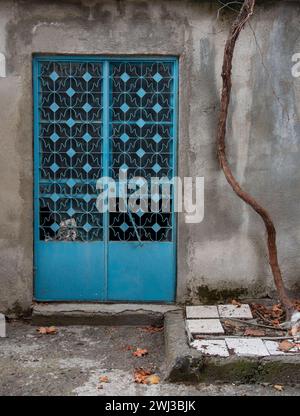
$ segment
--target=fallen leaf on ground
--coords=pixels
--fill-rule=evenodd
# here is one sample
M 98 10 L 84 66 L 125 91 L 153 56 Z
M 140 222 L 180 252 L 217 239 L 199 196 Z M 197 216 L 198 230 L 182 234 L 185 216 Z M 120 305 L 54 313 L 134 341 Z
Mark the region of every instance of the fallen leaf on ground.
M 298 324 L 294 326 L 291 328 L 291 334 L 292 336 L 296 336 L 300 331 L 300 327 L 298 325 Z
M 231 301 L 231 304 L 237 307 L 237 308 L 241 307 L 241 303 L 238 301 L 234 299 Z
M 279 343 L 279 350 L 286 352 L 293 348 L 295 345 L 294 343 L 287 340 L 284 340 Z
M 106 376 L 100 376 L 99 379 L 100 382 L 104 383 L 108 383 L 109 382 L 109 378 Z
M 48 327 L 39 327 L 37 330 L 39 334 L 53 334 L 57 333 L 57 330 L 55 326 L 52 326 Z
M 230 327 L 235 328 L 239 327 L 239 324 L 234 322 L 234 321 L 225 320 L 224 323 L 225 326 L 229 326 Z
M 296 310 L 298 310 L 300 313 L 300 300 L 295 300 L 294 299 L 293 304 Z
M 137 350 L 132 353 L 133 356 L 138 357 L 142 357 L 148 354 L 148 350 L 146 349 L 137 348 Z
M 134 370 L 134 382 L 140 384 L 147 384 L 147 379 L 151 374 L 152 376 L 152 372 L 148 370 L 146 370 L 142 368 L 138 368 Z
M 279 385 L 275 384 L 277 385 L 273 385 L 274 389 L 276 389 L 278 391 L 283 391 L 284 390 L 284 386 L 283 385 Z
M 149 333 L 155 333 L 163 331 L 164 327 L 162 326 L 150 326 L 142 328 L 143 331 Z
M 265 336 L 266 334 L 264 330 L 257 329 L 247 328 L 244 333 L 244 336 L 251 336 L 258 337 Z
M 276 304 L 272 306 L 272 310 L 274 316 L 275 315 L 281 316 L 283 313 L 283 309 L 280 304 Z
M 148 376 L 146 380 L 147 380 L 147 384 L 159 384 L 160 380 L 160 377 L 154 374 L 149 376 Z
M 280 304 L 276 304 L 270 307 L 266 307 L 265 305 L 252 303 L 250 305 L 254 317 L 256 317 L 260 319 L 262 319 L 276 326 L 280 324 L 280 321 L 282 321 L 284 317 L 284 311 L 281 305 Z
M 47 328 L 45 327 L 41 327 L 37 329 L 37 332 L 41 334 L 47 334 Z
M 134 348 L 130 345 L 126 345 L 123 349 L 126 351 L 129 351 L 133 349 Z
M 241 325 L 232 321 L 225 320 L 223 323 L 223 326 L 226 332 L 226 334 L 235 334 L 241 330 L 242 330 Z

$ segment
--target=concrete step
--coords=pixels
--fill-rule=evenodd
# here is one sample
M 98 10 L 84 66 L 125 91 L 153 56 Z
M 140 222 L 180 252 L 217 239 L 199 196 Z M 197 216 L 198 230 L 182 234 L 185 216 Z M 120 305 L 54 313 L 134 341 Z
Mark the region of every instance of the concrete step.
M 180 306 L 168 304 L 130 304 L 116 303 L 112 304 L 96 303 L 66 303 L 55 302 L 51 303 L 35 303 L 33 307 L 32 322 L 33 325 L 110 325 L 114 326 L 123 325 L 162 325 L 164 320 L 164 316 L 167 312 L 181 310 Z

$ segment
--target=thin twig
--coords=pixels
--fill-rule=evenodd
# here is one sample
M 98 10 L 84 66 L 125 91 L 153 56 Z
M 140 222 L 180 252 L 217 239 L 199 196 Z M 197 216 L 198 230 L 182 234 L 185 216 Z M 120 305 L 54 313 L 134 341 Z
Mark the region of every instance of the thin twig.
M 255 310 L 254 313 L 254 314 L 258 315 L 259 318 L 265 322 L 268 322 L 266 323 L 271 324 L 271 321 L 264 317 L 259 311 Z
M 249 339 L 249 338 L 253 339 L 258 338 L 256 339 L 269 340 L 285 340 L 287 339 L 293 341 L 291 342 L 295 342 L 295 340 L 300 340 L 300 337 L 282 336 L 268 336 L 256 337 L 252 337 L 240 335 L 207 335 L 199 337 L 193 339 L 196 340 L 203 340 L 207 339 L 216 340 L 222 340 L 226 338 L 238 338 Z
M 219 8 L 217 12 L 217 21 L 219 18 L 220 12 L 225 8 L 227 8 L 235 12 L 239 12 L 239 11 L 229 6 L 232 4 L 242 4 L 242 2 L 238 1 L 232 1 L 228 3 L 225 3 L 219 0 L 219 3 L 223 4 L 221 5 L 223 6 Z
M 226 321 L 232 321 L 244 324 L 246 327 L 247 325 L 259 327 L 276 330 L 280 331 L 285 332 L 285 330 L 280 328 L 278 328 L 274 326 L 261 324 L 235 318 L 223 318 L 219 319 L 223 322 Z
M 260 55 L 261 59 L 261 63 L 266 72 L 268 79 L 269 77 L 272 93 L 280 106 L 284 114 L 285 113 L 286 114 L 288 122 L 290 121 L 290 119 L 289 115 L 280 99 L 275 90 L 275 88 L 272 81 L 272 77 L 265 63 L 263 55 L 262 50 L 257 39 L 256 34 L 250 22 L 249 21 L 247 22 L 252 33 L 254 38 L 255 43 Z
M 285 339 L 296 341 L 294 340 L 299 339 L 300 341 L 300 337 L 295 337 L 297 338 L 290 336 L 276 336 L 278 337 L 274 336 L 273 337 L 269 336 L 271 337 L 261 337 L 262 339 L 271 340 L 277 340 L 275 339 L 281 340 L 279 339 L 283 340 L 287 340 Z

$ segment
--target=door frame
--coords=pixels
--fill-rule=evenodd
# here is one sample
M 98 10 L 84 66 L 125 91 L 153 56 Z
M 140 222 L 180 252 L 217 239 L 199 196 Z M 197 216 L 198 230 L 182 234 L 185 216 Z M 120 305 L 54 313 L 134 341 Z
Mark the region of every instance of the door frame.
M 173 127 L 174 131 L 172 151 L 173 149 L 173 172 L 175 177 L 178 173 L 178 150 L 179 146 L 178 129 L 179 103 L 179 57 L 172 55 L 125 55 L 77 54 L 48 54 L 39 53 L 33 54 L 32 63 L 33 101 L 33 181 L 33 238 L 33 299 L 36 299 L 35 291 L 37 275 L 37 255 L 36 244 L 39 239 L 39 143 L 39 117 L 37 105 L 38 95 L 38 66 L 39 62 L 50 60 L 79 62 L 86 58 L 89 62 L 103 62 L 103 72 L 108 71 L 110 62 L 117 62 L 123 60 L 141 62 L 155 60 L 165 62 L 172 62 L 174 66 L 174 114 Z M 104 80 L 103 85 L 103 125 L 105 131 L 103 137 L 103 175 L 105 176 L 108 172 L 109 138 L 109 102 L 107 102 L 108 94 L 104 92 L 108 85 Z M 172 231 L 174 280 L 173 299 L 171 302 L 157 302 L 149 301 L 152 303 L 172 303 L 176 302 L 177 294 L 177 256 L 178 244 L 177 240 L 178 232 L 178 216 L 173 208 L 172 215 L 172 221 L 173 227 Z M 103 214 L 103 223 L 104 235 L 103 239 L 105 248 L 105 269 L 108 265 L 108 254 L 109 234 L 108 213 Z M 108 272 L 106 269 L 105 274 L 105 287 L 106 299 L 99 301 L 87 301 L 85 302 L 110 303 L 147 303 L 147 301 L 117 301 L 107 300 Z M 58 302 L 55 300 L 43 300 L 38 302 Z M 70 302 L 79 302 L 75 300 Z M 104 117 L 108 117 L 106 121 Z M 147 244 L 147 240 L 143 243 Z

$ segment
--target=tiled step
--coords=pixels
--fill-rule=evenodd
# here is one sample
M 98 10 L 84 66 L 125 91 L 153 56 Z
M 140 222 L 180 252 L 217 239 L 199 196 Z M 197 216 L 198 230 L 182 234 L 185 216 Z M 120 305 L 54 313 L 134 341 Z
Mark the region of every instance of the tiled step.
M 216 305 L 218 306 L 212 305 L 208 306 L 204 305 L 194 306 L 186 306 L 186 319 L 219 318 L 228 318 L 249 319 L 253 319 L 252 313 L 250 308 L 248 304 L 242 304 L 239 306 L 229 304 L 225 305 Z
M 291 349 L 287 352 L 281 351 L 279 347 L 279 341 L 264 340 L 259 337 L 255 338 L 244 336 L 226 336 L 225 331 L 222 325 L 222 319 L 236 319 L 247 324 L 247 320 L 253 319 L 252 313 L 248 304 L 234 305 L 212 305 L 208 306 L 204 305 L 186 307 L 186 331 L 191 347 L 196 349 L 205 356 L 211 356 L 228 357 L 234 355 L 241 357 L 264 357 L 276 355 L 283 355 L 300 354 L 300 349 L 296 347 Z M 198 336 L 196 340 L 193 336 Z
M 286 353 L 280 352 L 279 345 L 280 340 L 273 341 L 260 338 L 248 337 L 220 334 L 202 334 L 195 339 L 187 336 L 189 327 L 193 329 L 191 322 L 197 325 L 197 321 L 204 320 L 212 322 L 219 320 L 215 317 L 211 317 L 191 318 L 191 316 L 196 316 L 187 311 L 189 319 L 185 319 L 186 315 L 181 311 L 166 312 L 165 320 L 166 374 L 167 380 L 175 382 L 184 381 L 209 382 L 236 382 L 245 383 L 250 382 L 285 383 L 300 383 L 300 353 L 292 350 Z M 209 308 L 210 313 L 214 310 Z

